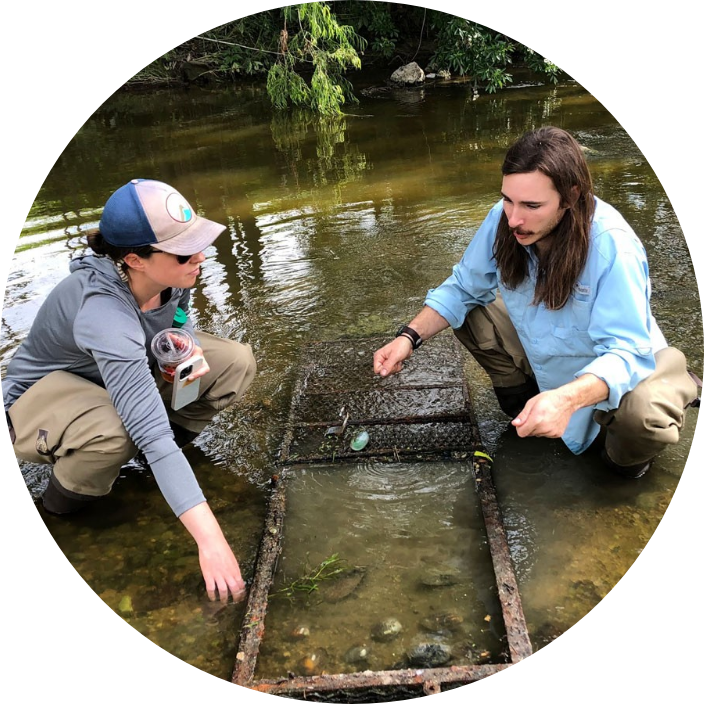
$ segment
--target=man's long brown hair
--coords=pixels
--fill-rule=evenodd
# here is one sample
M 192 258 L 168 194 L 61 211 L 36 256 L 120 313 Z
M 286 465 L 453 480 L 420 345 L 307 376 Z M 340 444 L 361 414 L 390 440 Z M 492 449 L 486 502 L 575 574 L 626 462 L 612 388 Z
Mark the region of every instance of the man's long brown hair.
M 595 205 L 591 176 L 581 147 L 570 133 L 555 127 L 544 127 L 525 134 L 508 150 L 502 166 L 503 175 L 530 173 L 538 171 L 550 178 L 561 199 L 560 207 L 568 208 L 551 235 L 551 241 L 547 253 L 541 254 L 533 305 L 544 303 L 548 309 L 557 310 L 564 307 L 585 264 L 589 246 L 589 236 Z M 501 280 L 507 288 L 514 289 L 528 276 L 528 252 L 511 233 L 505 212 L 499 223 L 493 252 Z

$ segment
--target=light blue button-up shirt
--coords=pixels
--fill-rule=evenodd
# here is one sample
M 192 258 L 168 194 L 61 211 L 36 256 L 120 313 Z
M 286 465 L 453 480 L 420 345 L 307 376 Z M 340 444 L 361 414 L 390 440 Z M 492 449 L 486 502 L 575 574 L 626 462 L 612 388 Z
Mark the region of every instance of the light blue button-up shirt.
M 460 262 L 453 267 L 452 275 L 438 287 L 429 291 L 425 303 L 445 318 L 453 328 L 461 327 L 469 310 L 477 306 L 491 304 L 499 290 L 528 357 L 541 392 L 557 388 L 586 373 L 591 373 L 605 381 L 609 388 L 609 398 L 595 406 L 581 409 L 574 413 L 563 436 L 564 443 L 575 455 L 583 452 L 597 436 L 600 428 L 593 419 L 593 409 L 608 410 L 617 408 L 623 396 L 654 371 L 654 353 L 668 346 L 650 310 L 650 280 L 646 254 L 642 244 L 622 216 L 611 206 L 597 198 L 587 260 L 568 303 L 560 310 L 548 310 L 544 304 L 533 305 L 537 271 L 537 258 L 533 245 L 527 248 L 529 256 L 529 275 L 515 290 L 507 289 L 500 280 L 493 255 L 493 246 L 504 203 L 500 201 L 493 207 L 471 241 Z

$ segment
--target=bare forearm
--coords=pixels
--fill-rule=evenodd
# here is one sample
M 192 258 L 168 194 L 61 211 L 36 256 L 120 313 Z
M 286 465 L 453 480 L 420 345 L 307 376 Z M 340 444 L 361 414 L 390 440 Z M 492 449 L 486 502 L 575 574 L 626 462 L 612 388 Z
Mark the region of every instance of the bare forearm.
M 408 336 L 402 335 L 375 352 L 373 366 L 374 372 L 384 377 L 401 371 L 403 362 L 410 357 L 413 351 L 413 344 Z M 449 325 L 445 319 L 430 307 L 425 306 L 415 318 L 408 325 L 425 341 L 445 328 Z
M 424 341 L 432 337 L 449 326 L 448 321 L 436 311 L 428 306 L 424 306 L 418 314 L 408 325 L 419 334 Z
M 224 536 L 218 523 L 207 502 L 202 502 L 181 514 L 180 519 L 199 547 L 213 540 L 224 540 Z
M 562 437 L 573 414 L 581 408 L 591 406 L 607 398 L 610 390 L 604 381 L 592 374 L 586 374 L 556 389 L 543 392 L 530 399 L 524 408 L 512 422 L 520 436 Z
M 594 405 L 608 398 L 609 394 L 609 387 L 603 380 L 593 374 L 587 373 L 555 390 L 561 395 L 566 406 L 573 412 L 582 408 Z

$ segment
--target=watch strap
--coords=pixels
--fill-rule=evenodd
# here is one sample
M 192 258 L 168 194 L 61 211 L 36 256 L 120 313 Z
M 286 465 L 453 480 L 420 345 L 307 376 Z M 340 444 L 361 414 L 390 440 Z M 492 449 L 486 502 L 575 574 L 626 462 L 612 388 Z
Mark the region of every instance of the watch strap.
M 403 326 L 396 332 L 396 337 L 403 336 L 407 338 L 411 342 L 413 350 L 418 349 L 421 345 L 423 341 L 420 335 L 413 329 L 407 326 Z

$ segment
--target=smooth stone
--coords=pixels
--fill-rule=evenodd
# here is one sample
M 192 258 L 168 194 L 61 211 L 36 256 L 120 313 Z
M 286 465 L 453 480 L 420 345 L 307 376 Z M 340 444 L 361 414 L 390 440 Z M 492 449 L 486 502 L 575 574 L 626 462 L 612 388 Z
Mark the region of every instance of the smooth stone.
M 395 618 L 387 618 L 374 626 L 372 630 L 372 638 L 378 641 L 385 642 L 391 641 L 401 633 L 403 629 L 401 623 Z
M 426 572 L 421 576 L 420 581 L 424 586 L 433 587 L 451 586 L 459 584 L 462 582 L 462 577 L 460 573 L 456 571 L 447 569 L 433 569 Z
M 321 648 L 316 650 L 304 657 L 299 662 L 299 666 L 302 672 L 306 676 L 320 674 L 327 658 L 327 654 L 325 650 Z
M 355 664 L 367 661 L 371 652 L 366 645 L 361 645 L 359 646 L 354 646 L 348 649 L 344 656 L 345 662 L 349 664 Z
M 407 653 L 407 657 L 410 665 L 414 667 L 430 668 L 439 667 L 447 663 L 452 657 L 452 651 L 449 646 L 441 643 L 423 642 L 412 647 Z
M 290 633 L 290 637 L 295 640 L 301 640 L 306 638 L 310 636 L 310 628 L 304 625 L 299 625 L 293 629 Z
M 443 612 L 423 618 L 420 622 L 421 628 L 427 632 L 439 635 L 447 635 L 459 631 L 463 622 L 463 618 L 457 614 L 450 612 Z

